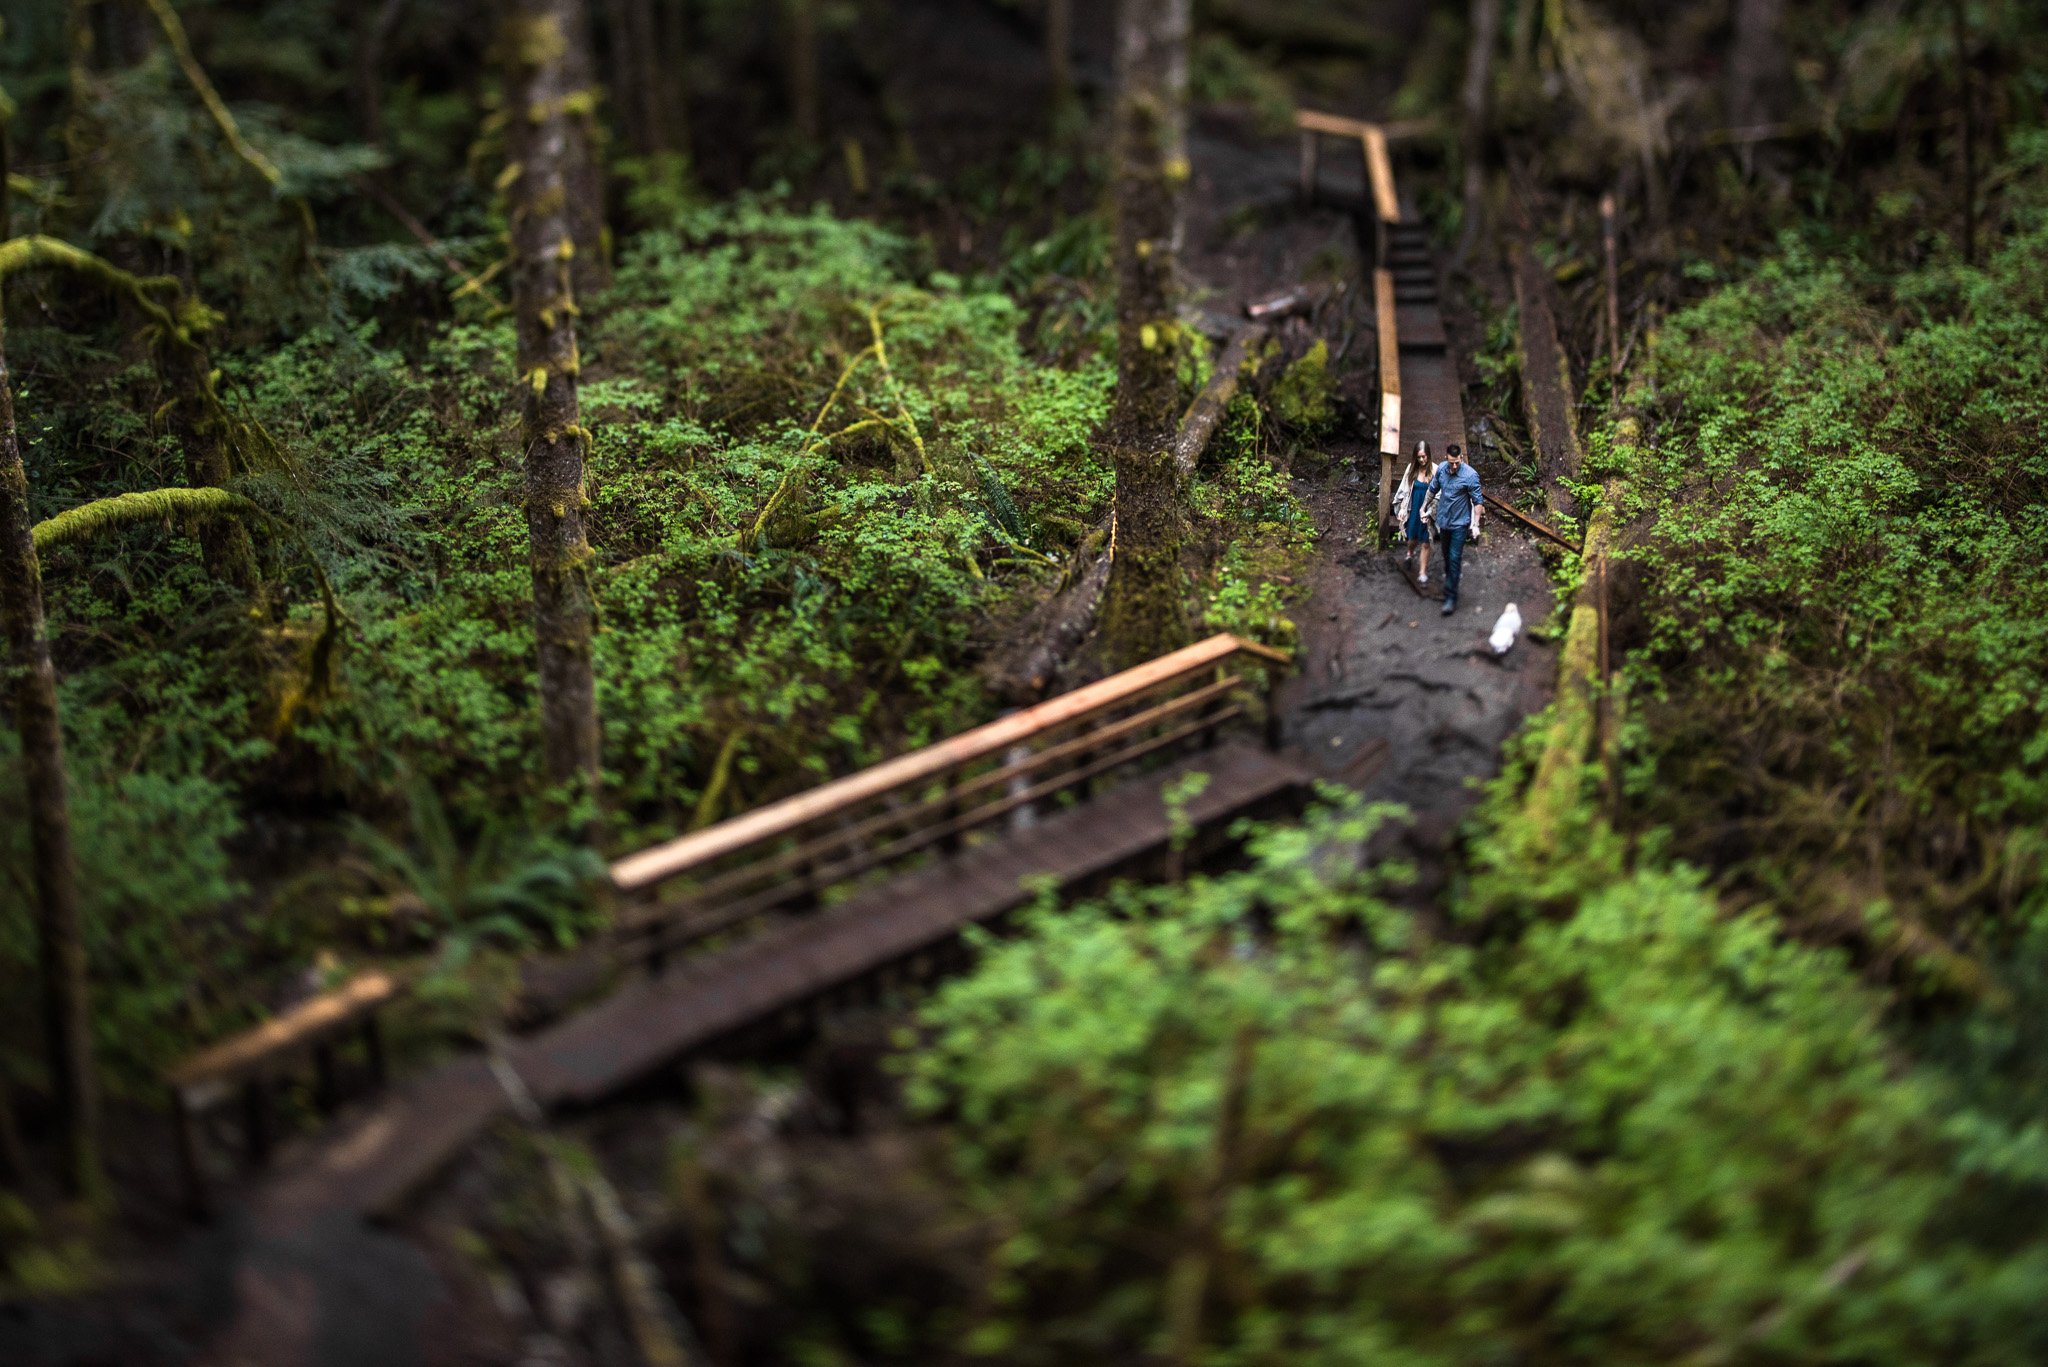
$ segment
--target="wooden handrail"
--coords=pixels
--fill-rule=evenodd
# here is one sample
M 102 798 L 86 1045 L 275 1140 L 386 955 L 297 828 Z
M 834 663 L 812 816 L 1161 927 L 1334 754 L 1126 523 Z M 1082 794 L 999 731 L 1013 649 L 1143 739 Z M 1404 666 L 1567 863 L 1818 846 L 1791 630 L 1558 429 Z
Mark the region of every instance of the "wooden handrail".
M 957 768 L 1000 754 L 1049 731 L 1138 698 L 1180 678 L 1244 653 L 1282 665 L 1290 660 L 1286 653 L 1228 634 L 1220 634 L 1082 688 L 768 806 L 621 859 L 611 866 L 612 883 L 622 892 L 637 892 L 766 841 L 789 835 L 822 818 L 863 805 L 897 790 L 929 782 Z
M 169 1089 L 178 1159 L 189 1213 L 202 1217 L 208 1209 L 207 1183 L 200 1157 L 199 1116 L 231 1097 L 239 1084 L 243 1092 L 243 1136 L 250 1164 L 260 1164 L 271 1150 L 272 1090 L 277 1073 L 310 1052 L 316 1072 L 315 1102 L 323 1113 L 332 1113 L 340 1101 L 335 1050 L 338 1036 L 351 1027 L 361 1028 L 370 1084 L 381 1087 L 386 1067 L 375 1013 L 403 992 L 403 983 L 386 972 L 370 971 L 186 1058 L 163 1073 Z
M 397 996 L 401 988 L 397 980 L 382 971 L 371 971 L 358 976 L 342 986 L 309 999 L 280 1014 L 197 1053 L 166 1070 L 164 1079 L 180 1092 L 190 1094 L 228 1086 L 276 1065 L 290 1055 L 314 1046 L 353 1025 Z
M 1375 124 L 1370 122 L 1306 109 L 1297 109 L 1293 120 L 1299 130 L 1352 138 L 1362 137 L 1366 128 L 1377 127 L 1390 142 L 1422 135 L 1434 130 L 1437 125 L 1433 119 L 1417 119 Z
M 1383 225 L 1399 222 L 1400 212 L 1394 185 L 1385 132 L 1376 125 L 1368 125 L 1360 135 L 1370 189 L 1377 216 Z

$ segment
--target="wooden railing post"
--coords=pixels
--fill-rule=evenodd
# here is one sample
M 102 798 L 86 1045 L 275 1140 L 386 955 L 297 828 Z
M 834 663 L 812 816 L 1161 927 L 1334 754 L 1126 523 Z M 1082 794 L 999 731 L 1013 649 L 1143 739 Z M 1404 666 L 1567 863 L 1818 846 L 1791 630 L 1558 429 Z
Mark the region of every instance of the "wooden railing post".
M 199 1162 L 196 1118 L 187 1103 L 182 1088 L 172 1086 L 171 1093 L 176 1156 L 188 1217 L 201 1221 L 211 1214 L 204 1175 Z
M 245 1159 L 250 1169 L 259 1168 L 268 1160 L 272 1147 L 273 1112 L 270 1080 L 258 1074 L 244 1083 L 243 1094 Z
M 386 1055 L 380 1027 L 375 1013 L 365 1016 L 361 1026 L 361 1037 L 364 1048 L 366 1064 L 371 1086 L 380 1089 L 387 1085 L 388 1075 Z
M 315 1106 L 323 1117 L 331 1117 L 339 1107 L 339 1091 L 337 1063 L 333 1045 L 328 1042 L 323 1042 L 314 1048 L 315 1078 Z
M 948 772 L 944 780 L 944 786 L 949 799 L 942 810 L 941 822 L 950 823 L 956 821 L 962 811 L 956 794 L 959 784 L 959 772 L 957 768 Z M 958 854 L 962 846 L 962 832 L 955 829 L 948 832 L 939 842 L 941 851 L 948 855 Z

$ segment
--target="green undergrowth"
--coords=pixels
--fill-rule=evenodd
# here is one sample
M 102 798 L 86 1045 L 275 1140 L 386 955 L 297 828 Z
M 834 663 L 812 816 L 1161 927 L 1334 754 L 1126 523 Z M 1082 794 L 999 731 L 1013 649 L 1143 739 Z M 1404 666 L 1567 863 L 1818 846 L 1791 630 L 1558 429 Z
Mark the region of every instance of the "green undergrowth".
M 271 585 L 254 605 L 208 581 L 186 526 L 153 522 L 48 553 L 44 576 L 69 747 L 102 1051 L 117 1092 L 316 978 L 372 956 L 457 963 L 570 942 L 591 926 L 590 871 L 544 800 L 509 324 L 477 313 L 401 345 L 369 323 L 313 326 L 286 343 L 223 355 L 221 388 L 234 412 L 276 438 L 279 460 L 242 473 L 234 486 L 305 537 L 349 619 L 329 696 L 306 687 L 319 600 L 297 539 L 256 537 Z M 1099 279 L 1037 286 L 1099 257 L 1100 225 L 1020 249 L 1003 291 L 930 271 L 920 245 L 871 224 L 744 196 L 623 244 L 612 289 L 585 304 L 581 332 L 589 529 L 601 615 L 596 648 L 608 846 L 632 849 L 992 717 L 975 665 L 1020 607 L 1062 584 L 1078 544 L 1106 517 L 1114 476 L 1092 443 L 1111 396 Z M 8 337 L 38 518 L 105 494 L 184 483 L 180 453 L 150 422 L 163 396 L 131 340 L 91 315 L 20 321 Z M 1262 412 L 1253 405 L 1196 480 L 1208 625 L 1286 643 L 1285 581 L 1306 543 L 1300 511 L 1266 460 Z M 34 962 L 25 829 L 12 788 L 0 793 L 0 866 L 13 891 L 0 914 L 0 980 L 19 984 L 5 1037 L 26 1042 Z M 0 1066 L 33 1086 L 33 1054 L 9 1045 Z M 445 992 L 426 1016 L 451 1020 Z
M 1257 832 L 1246 871 L 1031 914 L 1018 938 L 984 941 L 976 972 L 937 993 L 908 1066 L 912 1105 L 942 1124 L 962 1200 L 988 1225 L 985 1312 L 956 1338 L 972 1354 L 1001 1362 L 1124 1361 L 1144 1353 L 1202 1362 L 2009 1362 L 2041 1354 L 2037 1289 L 2048 1272 L 2048 1130 L 2010 1096 L 2012 1045 L 2036 1007 L 2048 938 L 2036 935 L 2013 995 L 1962 1020 L 1937 1062 L 1903 1057 L 1878 993 L 1840 952 L 1786 939 L 1768 912 L 1730 913 L 1691 867 L 1625 855 L 1587 806 L 1575 813 L 1572 847 L 1531 866 L 1516 857 L 1517 782 L 1511 773 L 1479 822 L 1475 869 L 1447 919 L 1400 909 L 1385 896 L 1405 872 L 1361 857 L 1389 810 L 1335 797 L 1299 826 Z
M 1652 347 L 1648 445 L 1600 456 L 1630 487 L 1641 588 L 1628 680 L 1637 698 L 1627 787 L 1631 822 L 1672 830 L 1679 850 L 1708 867 L 1731 894 L 1775 909 L 1804 934 L 1922 970 L 1931 984 L 1974 991 L 1981 963 L 2016 933 L 2042 876 L 2048 730 L 2039 681 L 2048 673 L 2048 582 L 2041 573 L 2048 509 L 2048 144 L 2030 134 L 2004 169 L 2006 214 L 1981 267 L 1942 254 L 1910 271 L 1872 265 L 1857 241 L 1815 229 L 1784 236 L 1781 255 L 1669 322 Z
M 2048 908 L 2041 861 L 2047 601 L 2039 547 L 2048 517 L 2047 144 L 2015 138 L 2001 220 L 1979 266 L 1937 249 L 1907 268 L 1821 221 L 1785 235 L 1779 254 L 1662 326 L 1631 402 L 1641 441 L 1593 431 L 1586 492 L 1619 478 L 1625 546 L 1612 588 L 1625 708 L 1616 784 L 1589 763 L 1580 792 L 1537 826 L 1520 806 L 1548 728 L 1539 717 L 1507 746 L 1504 772 L 1466 828 L 1449 896 L 1425 915 L 1399 905 L 1404 870 L 1366 857 L 1390 812 L 1330 793 L 1301 826 L 1257 831 L 1245 870 L 1036 912 L 925 1006 L 905 1060 L 911 1104 L 943 1132 L 952 1182 L 989 1232 L 978 1316 L 932 1338 L 995 1361 L 1718 1363 L 2001 1363 L 2039 1359 L 2048 1207 Z

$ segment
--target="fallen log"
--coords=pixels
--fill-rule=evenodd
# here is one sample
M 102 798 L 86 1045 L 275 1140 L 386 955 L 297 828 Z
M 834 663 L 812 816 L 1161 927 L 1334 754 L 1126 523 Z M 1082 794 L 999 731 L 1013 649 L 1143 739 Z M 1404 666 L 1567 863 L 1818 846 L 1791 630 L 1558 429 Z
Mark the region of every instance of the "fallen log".
M 1577 477 L 1581 463 L 1581 447 L 1575 424 L 1570 365 L 1562 345 L 1551 303 L 1551 283 L 1539 259 L 1522 243 L 1510 243 L 1519 326 L 1520 360 L 1525 418 L 1538 453 L 1541 475 L 1554 512 L 1569 514 L 1574 500 L 1564 481 Z
M 1495 494 L 1487 494 L 1484 507 L 1505 513 L 1531 530 L 1569 551 L 1577 553 L 1582 549 L 1542 522 L 1522 512 Z
M 1182 481 L 1191 477 L 1200 458 L 1238 390 L 1244 363 L 1254 347 L 1266 340 L 1268 329 L 1263 322 L 1252 322 L 1238 329 L 1224 349 L 1208 383 L 1184 414 L 1175 447 L 1176 468 Z
M 994 658 L 983 672 L 993 692 L 1009 702 L 1021 705 L 1045 696 L 1063 666 L 1088 635 L 1110 569 L 1111 556 L 1107 548 L 1076 583 L 1031 612 L 1008 647 Z
M 982 673 L 997 696 L 1020 705 L 1043 697 L 1090 632 L 1114 555 L 1113 541 L 1078 580 L 1029 614 L 1007 644 L 994 653 Z M 1269 333 L 1264 322 L 1251 322 L 1238 329 L 1222 352 L 1209 382 L 1184 414 L 1174 447 L 1177 473 L 1183 482 L 1191 476 L 1239 388 L 1245 361 Z

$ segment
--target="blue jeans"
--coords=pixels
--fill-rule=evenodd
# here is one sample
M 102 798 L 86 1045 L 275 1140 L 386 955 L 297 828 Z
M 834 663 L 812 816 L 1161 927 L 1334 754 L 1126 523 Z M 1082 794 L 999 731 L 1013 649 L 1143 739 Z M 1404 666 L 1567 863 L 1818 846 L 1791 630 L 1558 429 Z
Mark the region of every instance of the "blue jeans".
M 1442 564 L 1441 571 L 1445 588 L 1445 601 L 1453 602 L 1457 599 L 1461 579 L 1463 550 L 1470 532 L 1469 525 L 1439 529 L 1438 538 L 1442 546 Z

